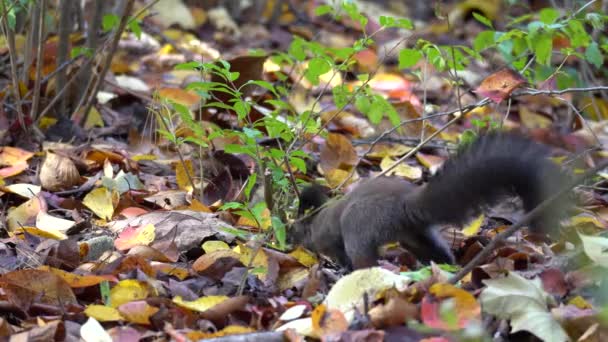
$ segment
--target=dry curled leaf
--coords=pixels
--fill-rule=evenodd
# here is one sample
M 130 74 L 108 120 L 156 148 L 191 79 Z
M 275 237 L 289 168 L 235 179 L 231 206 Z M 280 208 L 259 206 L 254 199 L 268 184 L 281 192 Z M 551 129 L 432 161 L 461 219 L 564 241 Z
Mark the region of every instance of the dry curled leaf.
M 59 191 L 72 188 L 74 186 L 80 183 L 80 175 L 78 170 L 72 160 L 69 158 L 56 153 L 48 152 L 45 160 L 41 168 L 40 175 L 40 183 L 43 188 L 50 191 Z
M 490 98 L 493 102 L 499 103 L 509 97 L 514 90 L 527 82 L 525 78 L 515 71 L 505 68 L 485 78 L 475 91 L 483 96 Z

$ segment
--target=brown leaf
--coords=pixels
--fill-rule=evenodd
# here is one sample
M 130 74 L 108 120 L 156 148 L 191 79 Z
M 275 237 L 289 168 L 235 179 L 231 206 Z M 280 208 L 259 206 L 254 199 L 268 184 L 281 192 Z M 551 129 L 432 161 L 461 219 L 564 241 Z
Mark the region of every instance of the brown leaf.
M 237 72 L 240 74 L 238 78 L 227 85 L 230 89 L 234 87 L 239 88 L 249 81 L 254 80 L 262 80 L 263 66 L 267 56 L 239 56 L 228 61 L 230 64 L 230 72 Z M 223 92 L 217 92 L 212 92 L 213 96 L 222 102 L 228 102 L 232 97 L 231 95 Z M 244 97 L 250 96 L 258 87 L 255 85 L 248 85 L 240 89 Z M 213 74 L 211 78 L 212 82 L 217 82 L 226 84 L 226 81 L 221 77 L 215 74 Z
M 509 97 L 514 90 L 527 82 L 525 78 L 515 71 L 505 68 L 485 78 L 475 92 L 481 95 L 490 98 L 493 102 L 499 103 Z
M 349 170 L 357 164 L 358 158 L 355 150 L 352 145 L 351 141 L 341 134 L 329 133 L 325 145 L 322 147 L 320 155 L 320 165 L 324 172 L 336 169 Z
M 409 320 L 416 318 L 418 310 L 416 305 L 405 300 L 405 299 L 396 296 L 390 298 L 386 304 L 376 306 L 369 311 L 369 315 L 375 327 L 380 328 L 391 326 L 395 326 L 403 324 Z
M 205 254 L 197 259 L 192 266 L 193 271 L 213 279 L 221 279 L 224 275 L 224 274 L 237 265 L 242 265 L 239 260 L 241 256 L 237 253 L 231 250 L 219 250 L 214 252 Z
M 0 285 L 7 294 L 8 299 L 17 305 L 21 305 L 39 300 L 41 303 L 60 306 L 70 304 L 77 304 L 76 298 L 67 282 L 55 274 L 50 272 L 32 269 L 26 269 L 24 270 L 19 270 L 7 273 L 0 278 Z M 26 299 L 22 296 L 30 294 Z

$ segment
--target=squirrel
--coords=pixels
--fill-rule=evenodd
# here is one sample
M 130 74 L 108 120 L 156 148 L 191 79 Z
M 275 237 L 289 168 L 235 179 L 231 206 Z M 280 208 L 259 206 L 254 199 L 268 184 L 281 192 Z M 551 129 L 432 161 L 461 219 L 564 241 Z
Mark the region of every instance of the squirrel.
M 394 177 L 378 177 L 361 182 L 355 189 L 340 199 L 326 203 L 329 198 L 321 186 L 315 185 L 302 189 L 298 212 L 299 218 L 288 232 L 288 242 L 300 244 L 312 251 L 326 255 L 349 269 L 357 269 L 376 265 L 378 257 L 378 247 L 390 242 L 399 242 L 421 262 L 455 263 L 455 258 L 450 248 L 436 228 L 441 224 L 463 225 L 472 217 L 479 214 L 484 207 L 492 205 L 505 196 L 516 195 L 522 199 L 524 210 L 529 211 L 554 194 L 569 178 L 558 165 L 549 159 L 550 153 L 549 148 L 515 133 L 491 132 L 483 135 L 448 159 L 435 175 L 423 186 L 416 186 L 402 179 Z M 554 231 L 567 208 L 569 200 L 561 198 L 529 224 L 533 233 L 547 234 Z M 304 215 L 309 209 L 316 209 L 308 215 Z

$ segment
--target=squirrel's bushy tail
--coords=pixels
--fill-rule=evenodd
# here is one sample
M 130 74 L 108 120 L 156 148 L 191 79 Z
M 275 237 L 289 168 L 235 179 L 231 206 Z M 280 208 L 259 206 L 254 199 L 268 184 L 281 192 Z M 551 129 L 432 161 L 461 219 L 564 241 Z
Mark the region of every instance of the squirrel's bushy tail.
M 523 200 L 525 210 L 529 211 L 561 189 L 568 179 L 560 167 L 549 159 L 550 151 L 547 147 L 513 133 L 493 132 L 484 135 L 449 159 L 419 194 L 412 199 L 410 204 L 425 209 L 426 217 L 420 218 L 429 223 L 440 223 L 463 224 L 474 215 L 478 214 L 484 205 L 494 204 L 505 195 L 516 194 Z M 548 233 L 556 228 L 567 206 L 567 199 L 560 200 L 531 223 L 531 228 L 538 232 Z

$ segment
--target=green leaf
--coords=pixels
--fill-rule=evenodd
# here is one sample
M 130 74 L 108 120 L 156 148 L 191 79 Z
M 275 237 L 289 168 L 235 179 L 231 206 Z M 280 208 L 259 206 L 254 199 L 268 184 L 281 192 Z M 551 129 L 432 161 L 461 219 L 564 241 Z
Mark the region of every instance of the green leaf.
M 495 31 L 486 30 L 479 33 L 475 38 L 473 44 L 475 51 L 480 52 L 494 45 L 495 43 Z
M 355 107 L 362 113 L 366 114 L 369 112 L 371 103 L 367 95 L 363 94 L 358 94 L 355 99 Z
M 585 56 L 586 60 L 593 64 L 598 69 L 603 65 L 604 57 L 601 52 L 596 42 L 592 42 L 587 48 L 585 52 Z
M 128 25 L 129 29 L 133 32 L 138 39 L 141 39 L 142 30 L 140 26 L 138 21 L 134 19 L 130 19 L 132 20 L 129 20 Z
M 399 59 L 399 68 L 401 69 L 405 68 L 409 68 L 415 65 L 423 56 L 421 52 L 419 50 L 406 48 L 400 51 L 398 61 Z
M 530 42 L 533 50 L 536 56 L 537 60 L 540 64 L 549 65 L 551 60 L 551 55 L 552 51 L 553 43 L 552 35 L 545 33 L 541 33 L 543 34 L 538 34 L 533 37 Z
M 293 41 L 291 43 L 289 47 L 289 54 L 299 61 L 304 61 L 305 57 L 306 59 L 306 54 L 304 48 L 305 41 L 301 38 L 297 37 L 295 37 Z
M 252 189 L 255 184 L 257 179 L 257 175 L 256 173 L 252 173 L 249 177 L 247 181 L 247 184 L 244 190 L 244 193 L 248 201 L 250 200 L 250 196 Z
M 182 63 L 175 66 L 174 69 L 177 70 L 197 70 L 202 68 L 202 65 L 203 63 L 196 61 L 192 61 L 190 62 Z
M 272 92 L 275 96 L 279 97 L 279 95 L 277 92 L 277 91 L 273 85 L 269 82 L 261 80 L 249 80 L 246 84 L 245 82 L 246 85 L 250 84 L 254 84 L 263 88 L 267 89 L 267 90 Z
M 578 20 L 570 20 L 567 27 L 566 32 L 569 38 L 573 48 L 577 48 L 579 47 L 586 46 L 590 43 L 591 39 L 590 35 L 587 32 L 582 22 Z
M 544 23 L 545 24 L 552 24 L 560 17 L 560 13 L 556 9 L 548 7 L 544 8 L 540 11 L 539 16 L 540 21 Z
M 309 61 L 307 71 L 306 69 L 305 75 L 306 79 L 310 81 L 314 85 L 319 85 L 319 77 L 324 74 L 331 70 L 331 65 L 325 58 L 315 57 Z
M 104 305 L 109 306 L 111 306 L 110 288 L 109 281 L 103 281 L 99 284 L 100 290 L 100 296 Z
M 306 164 L 304 160 L 300 158 L 295 157 L 291 157 L 289 160 L 292 165 L 299 171 L 303 173 L 306 173 Z
M 233 106 L 234 110 L 237 114 L 238 119 L 241 120 L 245 118 L 248 114 L 250 111 L 251 107 L 249 103 L 245 101 L 241 100 L 237 100 L 234 104 Z
M 236 154 L 241 153 L 249 155 L 255 158 L 255 152 L 251 149 L 254 147 L 250 146 L 247 146 L 235 144 L 229 144 L 225 145 L 224 150 L 227 153 Z
M 367 114 L 370 121 L 374 124 L 378 124 L 382 119 L 385 115 L 394 126 L 398 125 L 400 122 L 399 116 L 394 108 L 386 99 L 379 95 L 374 95 L 371 99 L 370 109 Z
M 286 246 L 286 228 L 284 223 L 277 217 L 272 215 L 271 220 L 272 225 L 275 235 L 275 236 L 279 245 L 279 249 L 284 250 Z
M 316 7 L 314 12 L 315 14 L 315 16 L 322 16 L 329 13 L 333 13 L 333 7 L 329 5 L 323 5 Z
M 107 32 L 113 29 L 119 25 L 120 19 L 117 15 L 113 14 L 107 14 L 103 16 L 102 21 L 102 28 L 104 32 Z
M 341 86 L 337 86 L 332 89 L 333 99 L 337 109 L 339 109 L 339 110 L 343 108 L 348 104 L 349 98 L 350 93 L 346 85 L 339 85 Z
M 490 28 L 494 28 L 493 27 L 491 20 L 481 14 L 477 12 L 472 12 L 473 17 L 478 21 L 486 26 Z
M 72 48 L 70 55 L 71 55 L 71 58 L 76 58 L 82 55 L 92 58 L 93 56 L 93 50 L 90 48 L 85 47 L 81 46 L 77 46 L 77 47 Z

